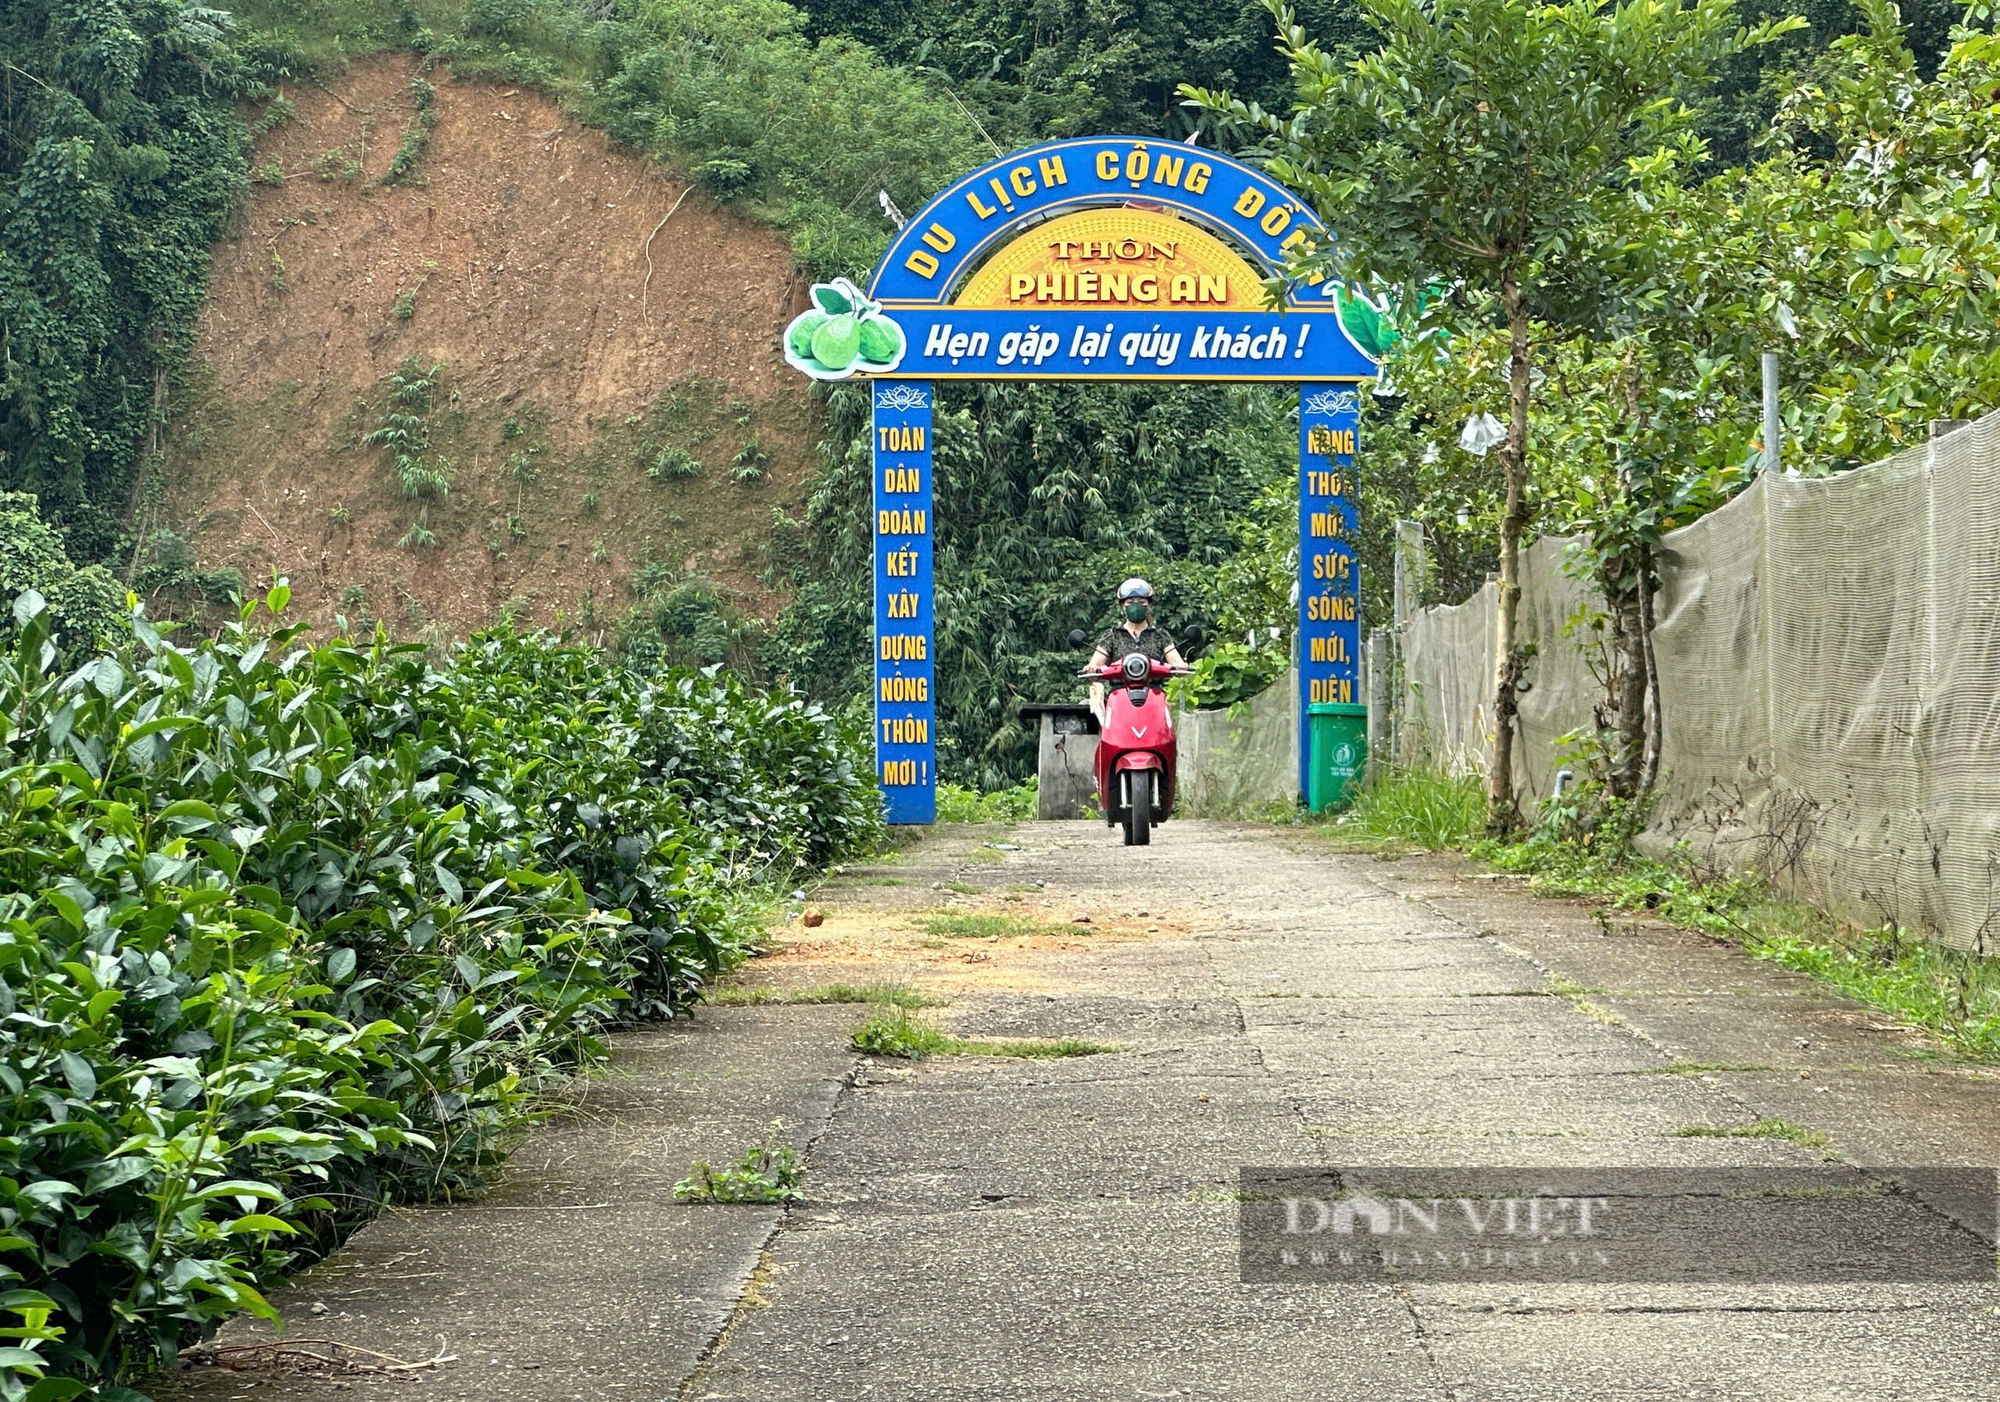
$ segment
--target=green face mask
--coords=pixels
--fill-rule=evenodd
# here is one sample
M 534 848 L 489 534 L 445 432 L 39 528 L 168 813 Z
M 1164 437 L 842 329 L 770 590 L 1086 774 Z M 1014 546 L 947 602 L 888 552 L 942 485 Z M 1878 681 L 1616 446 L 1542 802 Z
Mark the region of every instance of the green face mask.
M 1123 614 L 1126 619 L 1135 623 L 1145 621 L 1149 614 L 1149 604 L 1137 599 L 1125 603 L 1123 610 Z

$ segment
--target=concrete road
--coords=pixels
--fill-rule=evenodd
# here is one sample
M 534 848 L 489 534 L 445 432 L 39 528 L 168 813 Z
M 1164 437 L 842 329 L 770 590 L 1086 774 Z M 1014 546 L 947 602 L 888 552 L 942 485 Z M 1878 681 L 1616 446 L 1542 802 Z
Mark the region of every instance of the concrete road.
M 568 1113 L 531 1133 L 489 1201 L 386 1215 L 280 1298 L 298 1354 L 235 1354 L 244 1371 L 206 1367 L 157 1380 L 158 1397 L 311 1399 L 378 1390 L 398 1398 L 794 1402 L 858 1399 L 1227 1399 L 1976 1398 L 2000 1391 L 2000 1289 L 1993 1284 L 1676 1283 L 1568 1284 L 1510 1277 L 1451 1283 L 1400 1271 L 1357 1282 L 1242 1283 L 1238 1257 L 1238 1172 L 1243 1165 L 1795 1166 L 2000 1163 L 2000 1081 L 1957 1064 L 1889 1020 L 1703 938 L 1543 899 L 1448 860 L 1339 854 L 1306 833 L 1174 821 L 1143 850 L 1090 823 L 940 829 L 894 861 L 850 871 L 818 893 L 826 924 L 788 929 L 737 981 L 786 989 L 893 979 L 950 1000 L 930 1015 L 963 1038 L 1090 1038 L 1119 1050 L 1059 1061 L 948 1055 L 911 1063 L 857 1056 L 846 1039 L 865 1011 L 852 1005 L 725 1007 L 622 1040 L 617 1064 L 580 1087 Z M 808 1154 L 807 1201 L 789 1208 L 679 1206 L 669 1190 L 694 1157 L 731 1158 L 775 1118 Z M 1992 1222 L 1950 1195 L 1854 1209 L 1855 1252 L 1885 1240 L 1959 1250 Z M 400 1360 L 453 1359 L 406 1375 L 326 1369 L 306 1339 L 333 1339 Z M 225 1341 L 253 1345 L 269 1335 L 239 1324 Z

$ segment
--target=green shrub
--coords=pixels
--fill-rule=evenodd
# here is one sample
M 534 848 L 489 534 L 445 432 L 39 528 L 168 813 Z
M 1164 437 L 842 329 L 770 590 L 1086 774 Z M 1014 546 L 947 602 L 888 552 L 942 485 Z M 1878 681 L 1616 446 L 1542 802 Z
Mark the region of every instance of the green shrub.
M 937 785 L 937 819 L 941 822 L 967 822 L 971 823 L 1014 822 L 1032 819 L 1038 810 L 1038 778 L 1032 777 L 1014 786 L 985 793 L 947 782 Z
M 681 481 L 700 474 L 703 470 L 703 464 L 685 449 L 677 446 L 668 446 L 659 450 L 652 458 L 646 469 L 647 478 L 656 481 Z
M 49 608 L 32 592 L 14 603 L 18 642 L 0 661 L 0 1007 L 15 1015 L 0 1025 L 0 1194 L 19 1352 L 0 1353 L 0 1393 L 17 1397 L 41 1370 L 105 1385 L 154 1367 L 231 1312 L 269 1312 L 260 1292 L 383 1200 L 450 1195 L 476 1186 L 539 1087 L 596 1049 L 595 1034 L 617 1021 L 671 1015 L 752 938 L 740 914 L 749 884 L 873 841 L 881 821 L 860 738 L 789 694 L 758 695 L 731 679 L 672 672 L 639 678 L 551 635 L 485 634 L 435 663 L 418 647 L 339 639 L 309 648 L 280 620 L 289 592 L 281 585 L 214 637 L 183 648 L 138 618 L 123 649 L 62 671 L 48 648 Z
M 1233 706 L 1265 691 L 1290 663 L 1289 652 L 1283 644 L 1274 642 L 1258 648 L 1241 643 L 1224 643 L 1212 648 L 1194 664 L 1192 674 L 1169 683 L 1169 696 L 1179 706 L 1194 709 L 1215 709 Z
M 158 529 L 149 534 L 133 555 L 132 589 L 141 597 L 154 600 L 163 593 L 172 594 L 179 602 L 191 602 L 190 597 L 214 605 L 230 604 L 241 598 L 244 584 L 240 570 L 233 567 L 201 569 L 194 548 L 171 529 Z M 122 605 L 115 612 L 115 624 L 101 636 L 105 645 L 125 628 Z
M 404 496 L 427 501 L 448 496 L 453 464 L 441 456 L 426 457 L 430 443 L 430 415 L 438 382 L 445 368 L 442 362 L 426 365 L 420 355 L 407 356 L 388 378 L 388 400 L 380 424 L 361 439 L 364 444 L 385 447 L 391 454 Z
M 683 575 L 671 566 L 653 563 L 641 568 L 634 586 L 641 603 L 628 615 L 620 634 L 620 651 L 633 665 L 643 667 L 741 665 L 762 633 L 762 621 L 744 611 L 733 597 L 703 575 Z

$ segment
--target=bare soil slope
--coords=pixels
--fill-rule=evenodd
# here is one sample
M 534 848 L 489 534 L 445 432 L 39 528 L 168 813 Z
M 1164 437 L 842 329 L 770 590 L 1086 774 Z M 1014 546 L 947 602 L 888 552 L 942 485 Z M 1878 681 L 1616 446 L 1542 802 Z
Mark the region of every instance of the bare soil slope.
M 206 566 L 237 565 L 254 585 L 275 569 L 293 578 L 297 607 L 316 620 L 381 618 L 400 634 L 470 631 L 506 611 L 528 623 L 564 616 L 602 627 L 629 604 L 630 577 L 648 562 L 712 578 L 761 614 L 778 602 L 757 580 L 774 507 L 797 507 L 810 458 L 806 394 L 778 356 L 778 336 L 805 292 L 776 233 L 739 220 L 677 176 L 616 148 L 530 91 L 457 81 L 435 68 L 435 127 L 407 180 L 381 183 L 418 112 L 416 60 L 393 57 L 358 66 L 337 82 L 288 90 L 297 113 L 260 139 L 253 162 L 259 182 L 234 235 L 218 247 L 190 393 L 174 427 L 144 525 L 178 530 Z M 407 496 L 388 448 L 366 441 L 390 409 L 390 376 L 410 361 L 441 366 L 428 414 L 426 463 L 449 463 L 449 494 L 428 503 Z

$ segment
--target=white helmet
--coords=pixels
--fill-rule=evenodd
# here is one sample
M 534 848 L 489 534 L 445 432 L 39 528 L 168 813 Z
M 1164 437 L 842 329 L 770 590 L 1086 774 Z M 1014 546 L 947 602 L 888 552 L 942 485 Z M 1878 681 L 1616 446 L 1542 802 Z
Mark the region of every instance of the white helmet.
M 1117 598 L 1120 603 L 1132 598 L 1151 599 L 1153 595 L 1153 588 L 1144 578 L 1132 577 L 1123 582 L 1118 588 Z

